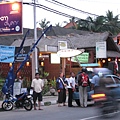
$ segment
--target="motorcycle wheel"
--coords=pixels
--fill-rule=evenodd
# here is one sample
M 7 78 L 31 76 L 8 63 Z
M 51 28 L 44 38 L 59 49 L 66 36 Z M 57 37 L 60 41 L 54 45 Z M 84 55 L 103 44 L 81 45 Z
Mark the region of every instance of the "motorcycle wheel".
M 33 106 L 31 100 L 27 99 L 29 100 L 25 100 L 24 103 L 24 108 L 28 111 L 32 110 Z
M 13 103 L 10 101 L 4 101 L 2 104 L 2 109 L 6 111 L 9 111 L 13 109 Z

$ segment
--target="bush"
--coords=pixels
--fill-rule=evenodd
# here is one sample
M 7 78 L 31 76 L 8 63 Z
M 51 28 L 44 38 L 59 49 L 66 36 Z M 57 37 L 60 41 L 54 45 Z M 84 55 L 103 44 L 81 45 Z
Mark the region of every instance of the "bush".
M 5 80 L 4 78 L 0 78 L 0 100 L 4 99 L 3 98 L 2 88 Z
M 44 86 L 42 93 L 44 96 L 48 91 L 49 93 L 49 87 L 48 82 L 47 84 L 45 81 Z

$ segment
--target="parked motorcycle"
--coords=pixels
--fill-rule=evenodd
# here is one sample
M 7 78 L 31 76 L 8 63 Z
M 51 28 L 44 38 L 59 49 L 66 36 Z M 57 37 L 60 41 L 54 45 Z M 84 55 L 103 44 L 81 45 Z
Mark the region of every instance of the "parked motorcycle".
M 99 111 L 103 117 L 112 117 L 116 115 L 117 115 L 117 113 L 119 109 L 119 107 L 117 99 L 115 99 L 110 93 L 109 95 L 104 93 L 97 93 L 92 95 L 91 95 L 94 101 L 95 101 L 95 105 L 97 106 Z
M 2 109 L 6 111 L 9 111 L 13 109 L 13 107 L 18 108 L 24 108 L 28 111 L 32 110 L 33 106 L 31 99 L 32 96 L 28 94 L 27 93 L 27 92 L 17 95 L 16 94 L 14 98 L 13 96 L 10 92 L 10 90 L 6 93 L 5 98 L 5 99 L 2 104 Z

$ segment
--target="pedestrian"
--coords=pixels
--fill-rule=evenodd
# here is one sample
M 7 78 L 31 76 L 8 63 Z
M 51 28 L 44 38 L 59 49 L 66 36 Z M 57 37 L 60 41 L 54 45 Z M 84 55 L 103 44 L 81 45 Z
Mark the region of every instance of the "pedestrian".
M 23 88 L 23 78 L 24 77 L 20 76 L 19 75 L 18 80 L 21 84 L 21 88 Z
M 36 107 L 36 102 L 38 99 L 38 108 L 39 106 L 38 110 L 43 110 L 41 108 L 42 94 L 42 92 L 44 84 L 43 80 L 41 79 L 40 78 L 40 74 L 39 73 L 35 73 L 35 79 L 32 80 L 32 82 L 31 86 L 33 90 L 33 98 L 34 106 L 34 110 L 37 110 Z
M 83 68 L 81 73 L 79 75 L 78 79 L 79 91 L 80 103 L 81 107 L 87 107 L 87 86 L 91 85 L 90 84 L 89 78 L 87 74 L 86 75 L 87 69 L 85 68 Z
M 64 76 L 63 72 L 60 72 L 59 76 L 56 81 L 56 86 L 58 93 L 58 107 L 61 107 L 61 104 L 63 104 L 63 106 L 66 106 L 65 101 L 66 103 L 66 90 L 65 90 L 67 85 L 64 83 Z
M 91 90 L 95 90 L 94 91 L 95 94 L 99 88 L 99 84 L 100 78 L 98 74 L 92 73 L 93 76 L 91 82 Z
M 63 90 L 63 106 L 66 106 L 66 103 L 65 105 L 66 101 L 66 97 L 67 87 L 68 83 L 66 78 L 64 74 L 63 73 L 63 78 L 64 86 L 65 86 Z
M 74 107 L 72 104 L 73 97 L 73 93 L 75 90 L 75 84 L 76 86 L 75 79 L 75 73 L 73 72 L 70 73 L 70 78 L 68 80 L 68 87 L 67 85 L 68 91 L 68 107 Z

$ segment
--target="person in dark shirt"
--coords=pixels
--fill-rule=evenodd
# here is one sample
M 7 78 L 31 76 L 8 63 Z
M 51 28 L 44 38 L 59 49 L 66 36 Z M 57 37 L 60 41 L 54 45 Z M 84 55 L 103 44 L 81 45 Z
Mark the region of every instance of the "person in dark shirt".
M 61 107 L 62 102 L 64 107 L 65 106 L 67 105 L 65 103 L 66 99 L 66 87 L 65 89 L 66 85 L 64 81 L 65 81 L 65 80 L 63 72 L 60 72 L 60 74 L 56 81 L 56 86 L 58 94 L 58 107 Z

